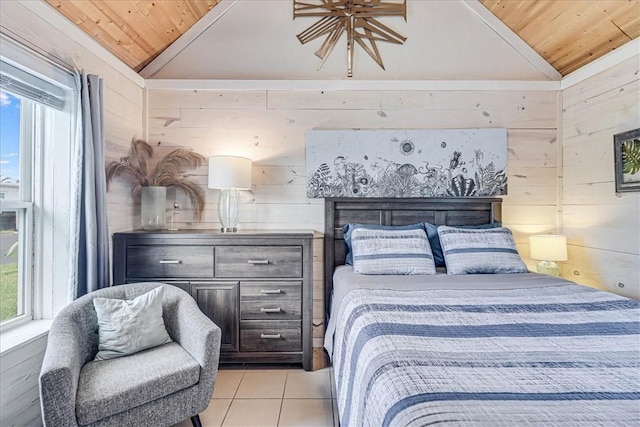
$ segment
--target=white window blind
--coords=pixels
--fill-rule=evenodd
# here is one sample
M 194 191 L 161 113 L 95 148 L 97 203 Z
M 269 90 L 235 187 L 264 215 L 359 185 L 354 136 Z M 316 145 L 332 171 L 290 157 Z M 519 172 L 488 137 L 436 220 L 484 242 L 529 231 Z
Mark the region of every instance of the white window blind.
M 61 88 L 22 70 L 0 59 L 0 88 L 25 98 L 51 107 L 60 110 L 64 109 L 66 92 Z

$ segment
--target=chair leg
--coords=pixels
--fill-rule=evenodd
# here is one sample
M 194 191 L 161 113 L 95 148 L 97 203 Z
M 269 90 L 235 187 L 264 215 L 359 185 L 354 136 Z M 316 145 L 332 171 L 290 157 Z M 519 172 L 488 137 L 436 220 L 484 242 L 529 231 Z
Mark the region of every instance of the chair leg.
M 197 415 L 191 417 L 191 419 L 193 427 L 202 427 L 201 420 L 200 422 L 199 414 L 195 414 Z

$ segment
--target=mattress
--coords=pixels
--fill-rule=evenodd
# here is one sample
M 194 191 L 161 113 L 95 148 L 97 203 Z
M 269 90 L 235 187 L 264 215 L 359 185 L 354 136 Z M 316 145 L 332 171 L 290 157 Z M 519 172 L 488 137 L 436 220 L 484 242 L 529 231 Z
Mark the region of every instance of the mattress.
M 497 275 L 367 276 L 354 274 L 350 266 L 342 266 L 335 271 L 333 301 L 324 344 L 332 359 L 341 426 L 422 426 L 434 424 L 457 425 L 640 425 L 640 302 L 559 279 L 534 273 Z

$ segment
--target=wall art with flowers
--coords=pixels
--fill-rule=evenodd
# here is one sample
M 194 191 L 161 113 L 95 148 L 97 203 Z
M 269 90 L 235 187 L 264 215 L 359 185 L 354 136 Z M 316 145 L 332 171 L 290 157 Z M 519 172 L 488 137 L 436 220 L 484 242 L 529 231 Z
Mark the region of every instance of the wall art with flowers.
M 455 197 L 507 195 L 507 133 L 505 128 L 491 129 L 390 130 L 311 130 L 306 133 L 307 198 L 335 197 Z

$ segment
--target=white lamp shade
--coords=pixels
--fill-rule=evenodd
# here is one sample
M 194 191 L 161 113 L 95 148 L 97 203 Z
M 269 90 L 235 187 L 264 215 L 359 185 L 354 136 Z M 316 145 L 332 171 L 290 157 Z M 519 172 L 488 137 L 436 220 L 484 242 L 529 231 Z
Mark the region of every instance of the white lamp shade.
M 244 157 L 228 156 L 211 156 L 209 160 L 208 187 L 214 189 L 221 189 L 228 188 L 242 190 L 250 190 L 252 177 L 251 171 L 252 165 L 252 160 Z
M 556 261 L 565 261 L 568 259 L 567 250 L 566 237 L 562 235 L 535 235 L 529 237 L 530 245 L 530 257 L 535 260 Z

